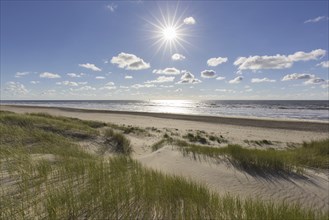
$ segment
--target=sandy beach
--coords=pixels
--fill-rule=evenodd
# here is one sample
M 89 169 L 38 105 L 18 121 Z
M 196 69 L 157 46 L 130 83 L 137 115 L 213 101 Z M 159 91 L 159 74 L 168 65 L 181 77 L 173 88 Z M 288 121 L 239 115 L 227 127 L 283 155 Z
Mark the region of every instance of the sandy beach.
M 238 144 L 247 148 L 254 148 L 265 149 L 269 148 L 284 149 L 297 147 L 305 141 L 328 139 L 329 123 L 286 120 L 266 120 L 246 118 L 232 118 L 201 116 L 128 112 L 117 112 L 60 108 L 33 107 L 21 106 L 1 106 L 1 111 L 10 111 L 18 113 L 44 112 L 52 115 L 72 117 L 87 120 L 94 120 L 128 126 L 136 126 L 148 130 L 151 135 L 126 134 L 132 144 L 133 150 L 132 157 L 140 162 L 145 166 L 169 174 L 179 175 L 200 183 L 222 195 L 228 194 L 237 195 L 243 198 L 251 197 L 274 201 L 284 201 L 288 203 L 299 203 L 305 207 L 329 211 L 329 174 L 325 171 L 318 171 L 307 169 L 303 175 L 276 175 L 269 173 L 258 175 L 238 169 L 224 159 L 222 161 L 195 159 L 185 156 L 172 145 L 166 145 L 153 153 L 150 146 L 160 140 L 164 134 L 181 137 L 190 132 L 202 132 L 206 134 L 220 136 L 225 139 L 225 143 L 216 144 L 212 143 L 213 147 L 220 147 L 229 144 Z M 90 152 L 96 151 L 97 146 L 93 143 L 84 143 L 80 145 Z M 272 144 L 258 144 L 262 140 L 266 140 Z

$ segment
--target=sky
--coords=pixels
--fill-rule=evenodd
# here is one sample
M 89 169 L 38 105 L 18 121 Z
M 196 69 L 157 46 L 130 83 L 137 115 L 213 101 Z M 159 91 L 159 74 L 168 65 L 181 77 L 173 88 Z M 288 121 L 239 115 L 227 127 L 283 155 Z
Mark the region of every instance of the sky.
M 1 1 L 1 100 L 114 100 L 189 99 L 198 100 L 203 99 L 256 100 L 260 99 L 275 100 L 328 100 L 328 82 L 329 74 L 328 47 L 329 5 L 328 1 L 166 1 Z

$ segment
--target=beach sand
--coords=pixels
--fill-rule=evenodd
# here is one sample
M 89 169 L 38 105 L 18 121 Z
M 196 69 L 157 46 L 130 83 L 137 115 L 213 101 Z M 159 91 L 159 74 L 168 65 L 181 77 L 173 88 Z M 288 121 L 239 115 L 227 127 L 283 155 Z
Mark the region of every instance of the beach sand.
M 166 114 L 146 113 L 118 112 L 61 108 L 32 107 L 22 106 L 1 106 L 1 110 L 19 113 L 46 112 L 50 114 L 77 118 L 87 120 L 95 120 L 122 125 L 136 126 L 147 129 L 151 132 L 150 136 L 131 134 L 127 135 L 131 142 L 134 151 L 132 157 L 140 162 L 145 166 L 169 174 L 179 175 L 200 183 L 223 195 L 227 193 L 245 198 L 257 198 L 274 201 L 284 201 L 288 203 L 299 203 L 305 207 L 329 211 L 329 176 L 327 171 L 316 171 L 307 169 L 304 175 L 280 175 L 268 173 L 261 175 L 240 170 L 233 166 L 225 159 L 221 161 L 209 160 L 197 160 L 185 156 L 173 146 L 167 145 L 153 152 L 150 146 L 161 139 L 165 133 L 175 136 L 180 137 L 190 132 L 192 133 L 197 131 L 223 137 L 229 144 L 237 144 L 250 148 L 269 148 L 284 149 L 290 147 L 297 147 L 304 141 L 319 140 L 328 138 L 329 124 L 327 123 L 285 120 L 265 120 L 245 118 L 233 118 Z M 92 143 L 82 145 L 90 151 L 98 147 Z M 260 145 L 255 143 L 261 140 L 271 141 L 272 145 Z M 226 146 L 224 143 L 214 147 Z

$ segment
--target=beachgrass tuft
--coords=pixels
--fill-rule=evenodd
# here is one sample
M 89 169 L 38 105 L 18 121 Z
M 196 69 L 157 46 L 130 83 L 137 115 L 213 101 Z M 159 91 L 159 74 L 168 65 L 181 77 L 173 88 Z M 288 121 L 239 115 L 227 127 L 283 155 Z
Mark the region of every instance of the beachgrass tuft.
M 116 132 L 113 129 L 109 128 L 105 130 L 106 143 L 105 141 L 105 143 L 110 145 L 116 153 L 121 153 L 127 155 L 131 154 L 132 150 L 130 142 L 130 140 L 125 137 L 122 133 Z
M 324 169 L 328 169 L 329 165 L 329 139 L 323 140 L 322 141 L 304 142 L 302 147 L 293 149 L 283 150 L 268 149 L 264 150 L 256 149 L 247 149 L 237 145 L 229 145 L 226 147 L 221 147 L 219 148 L 208 146 L 192 144 L 182 140 L 176 139 L 174 143 L 184 155 L 192 155 L 193 158 L 208 157 L 217 159 L 223 156 L 228 157 L 234 165 L 235 165 L 246 170 L 278 172 L 296 172 L 298 173 L 303 172 L 303 168 L 307 167 Z

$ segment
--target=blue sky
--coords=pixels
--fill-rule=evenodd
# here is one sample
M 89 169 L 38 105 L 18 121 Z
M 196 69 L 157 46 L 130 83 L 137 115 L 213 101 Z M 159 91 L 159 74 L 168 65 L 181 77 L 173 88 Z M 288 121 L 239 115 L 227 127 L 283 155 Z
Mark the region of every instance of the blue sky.
M 329 20 L 328 1 L 197 1 L 167 2 L 89 1 L 1 1 L 1 100 L 30 99 L 34 100 L 55 99 L 249 99 L 328 99 L 328 38 L 328 26 Z

